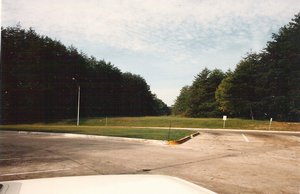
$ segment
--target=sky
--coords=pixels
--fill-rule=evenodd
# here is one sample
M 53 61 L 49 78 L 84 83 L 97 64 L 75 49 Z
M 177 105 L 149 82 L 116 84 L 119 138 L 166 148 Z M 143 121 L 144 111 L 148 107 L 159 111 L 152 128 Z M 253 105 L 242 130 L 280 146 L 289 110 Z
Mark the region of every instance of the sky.
M 212 70 L 216 68 L 226 71 L 229 69 L 234 70 L 239 61 L 249 52 L 260 52 L 271 39 L 273 33 L 277 33 L 280 27 L 288 23 L 300 10 L 300 0 L 295 0 L 1 0 L 1 27 L 14 26 L 19 23 L 24 28 L 32 27 L 38 34 L 45 35 L 60 41 L 67 46 L 72 45 L 89 56 L 93 56 L 100 60 L 102 59 L 113 64 L 123 72 L 129 72 L 140 75 L 145 78 L 152 92 L 171 107 L 183 86 L 192 84 L 194 77 L 206 67 Z

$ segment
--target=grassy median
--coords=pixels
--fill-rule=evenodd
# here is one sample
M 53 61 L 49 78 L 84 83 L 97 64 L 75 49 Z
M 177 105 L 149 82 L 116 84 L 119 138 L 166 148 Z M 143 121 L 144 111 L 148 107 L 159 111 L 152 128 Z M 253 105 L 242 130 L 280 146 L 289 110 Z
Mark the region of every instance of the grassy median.
M 222 118 L 192 118 L 169 116 L 148 116 L 146 117 L 112 117 L 84 118 L 80 120 L 80 124 L 88 126 L 109 126 L 148 127 L 169 127 L 171 123 L 171 127 L 196 128 L 223 128 L 223 122 Z M 226 122 L 226 128 L 230 129 L 269 130 L 269 126 L 271 130 L 288 131 L 300 131 L 300 123 L 296 123 L 284 122 L 273 121 L 271 127 L 269 125 L 269 120 L 252 120 L 232 118 L 228 118 Z M 53 123 L 51 124 L 62 125 L 72 125 L 76 124 L 76 120 L 61 120 L 63 121 Z
M 68 119 L 57 122 L 15 125 L 0 125 L 0 130 L 31 131 L 67 133 L 90 134 L 94 135 L 123 137 L 149 139 L 162 140 L 177 140 L 185 136 L 192 134 L 195 131 L 185 130 L 179 130 L 171 129 L 170 135 L 168 135 L 170 124 L 172 128 L 178 127 L 189 128 L 223 128 L 223 122 L 222 118 L 189 118 L 169 116 L 160 116 L 158 117 L 115 117 L 83 118 L 79 121 L 81 126 L 76 126 L 76 119 Z M 271 128 L 267 120 L 263 121 L 239 119 L 229 118 L 226 122 L 226 128 L 233 129 L 262 130 L 293 131 L 300 131 L 300 123 L 277 122 L 273 120 Z M 158 127 L 154 129 L 149 127 Z
M 92 135 L 109 136 L 121 137 L 136 138 L 146 139 L 163 140 L 176 140 L 188 135 L 194 133 L 194 131 L 184 130 L 170 130 L 170 135 L 168 129 L 162 129 L 132 128 L 125 127 L 93 126 L 83 126 L 61 125 L 49 125 L 33 124 L 31 125 L 0 125 L 0 130 L 15 131 L 33 131 L 46 132 L 65 133 L 88 134 Z

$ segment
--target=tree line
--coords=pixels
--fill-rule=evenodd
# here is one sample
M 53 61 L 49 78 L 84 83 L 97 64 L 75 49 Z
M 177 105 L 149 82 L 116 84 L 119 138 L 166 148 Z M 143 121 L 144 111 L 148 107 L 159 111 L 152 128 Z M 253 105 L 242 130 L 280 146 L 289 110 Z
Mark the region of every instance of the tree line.
M 164 102 L 156 97 L 150 90 L 149 86 L 143 77 L 128 72 L 123 73 L 116 67 L 109 62 L 102 60 L 97 60 L 93 57 L 89 57 L 72 46 L 67 47 L 59 41 L 38 34 L 31 28 L 27 30 L 18 25 L 13 27 L 1 28 L 1 106 L 0 115 L 1 123 L 20 122 L 51 121 L 64 118 L 75 118 L 77 107 L 77 88 L 79 84 L 81 89 L 80 111 L 81 117 L 104 116 L 131 116 L 160 115 L 169 114 L 170 110 Z
M 267 119 L 272 118 L 281 121 L 300 121 L 300 13 L 295 16 L 290 23 L 282 27 L 277 34 L 273 34 L 272 40 L 267 43 L 266 48 L 258 53 L 249 53 L 237 64 L 236 68 L 233 72 L 229 70 L 225 73 L 218 69 L 210 70 L 206 68 L 199 73 L 195 78 L 191 86 L 184 86 L 181 90 L 172 108 L 173 114 L 194 117 L 218 117 L 224 114 L 234 117 L 248 118 L 253 119 Z

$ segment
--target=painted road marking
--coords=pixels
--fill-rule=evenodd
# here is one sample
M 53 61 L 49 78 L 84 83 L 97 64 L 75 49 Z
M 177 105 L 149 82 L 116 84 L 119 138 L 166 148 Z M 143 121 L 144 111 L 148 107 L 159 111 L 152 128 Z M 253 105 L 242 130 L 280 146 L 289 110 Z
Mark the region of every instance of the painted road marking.
M 64 169 L 48 170 L 39 171 L 35 171 L 25 172 L 15 173 L 1 174 L 0 176 L 11 176 L 18 175 L 33 174 L 41 173 L 50 172 L 54 172 L 61 171 L 70 170 L 70 168 L 64 168 Z
M 22 158 L 8 158 L 6 159 L 0 159 L 0 161 L 11 160 L 18 160 Z
M 243 133 L 242 135 L 243 137 L 246 142 L 249 142 L 249 140 Z
M 45 158 L 43 157 L 23 157 L 21 158 L 0 158 L 0 161 L 11 160 L 21 160 L 30 159 L 41 158 Z
M 20 160 L 33 159 L 44 158 L 46 157 L 40 157 L 28 156 L 24 156 L 26 157 L 12 158 L 0 158 L 0 161 L 13 160 Z

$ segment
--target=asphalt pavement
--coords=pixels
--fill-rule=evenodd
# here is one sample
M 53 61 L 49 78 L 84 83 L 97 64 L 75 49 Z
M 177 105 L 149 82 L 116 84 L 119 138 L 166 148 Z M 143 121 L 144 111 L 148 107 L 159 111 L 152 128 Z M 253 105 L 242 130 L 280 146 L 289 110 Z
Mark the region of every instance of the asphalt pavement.
M 219 193 L 298 193 L 300 189 L 300 137 L 296 135 L 237 133 L 214 131 L 200 133 L 200 135 L 181 145 L 167 145 L 163 142 L 154 141 L 129 140 L 122 138 L 94 138 L 90 137 L 37 134 L 0 131 L 0 181 L 63 176 L 109 174 L 160 174 L 174 176 L 184 179 Z

